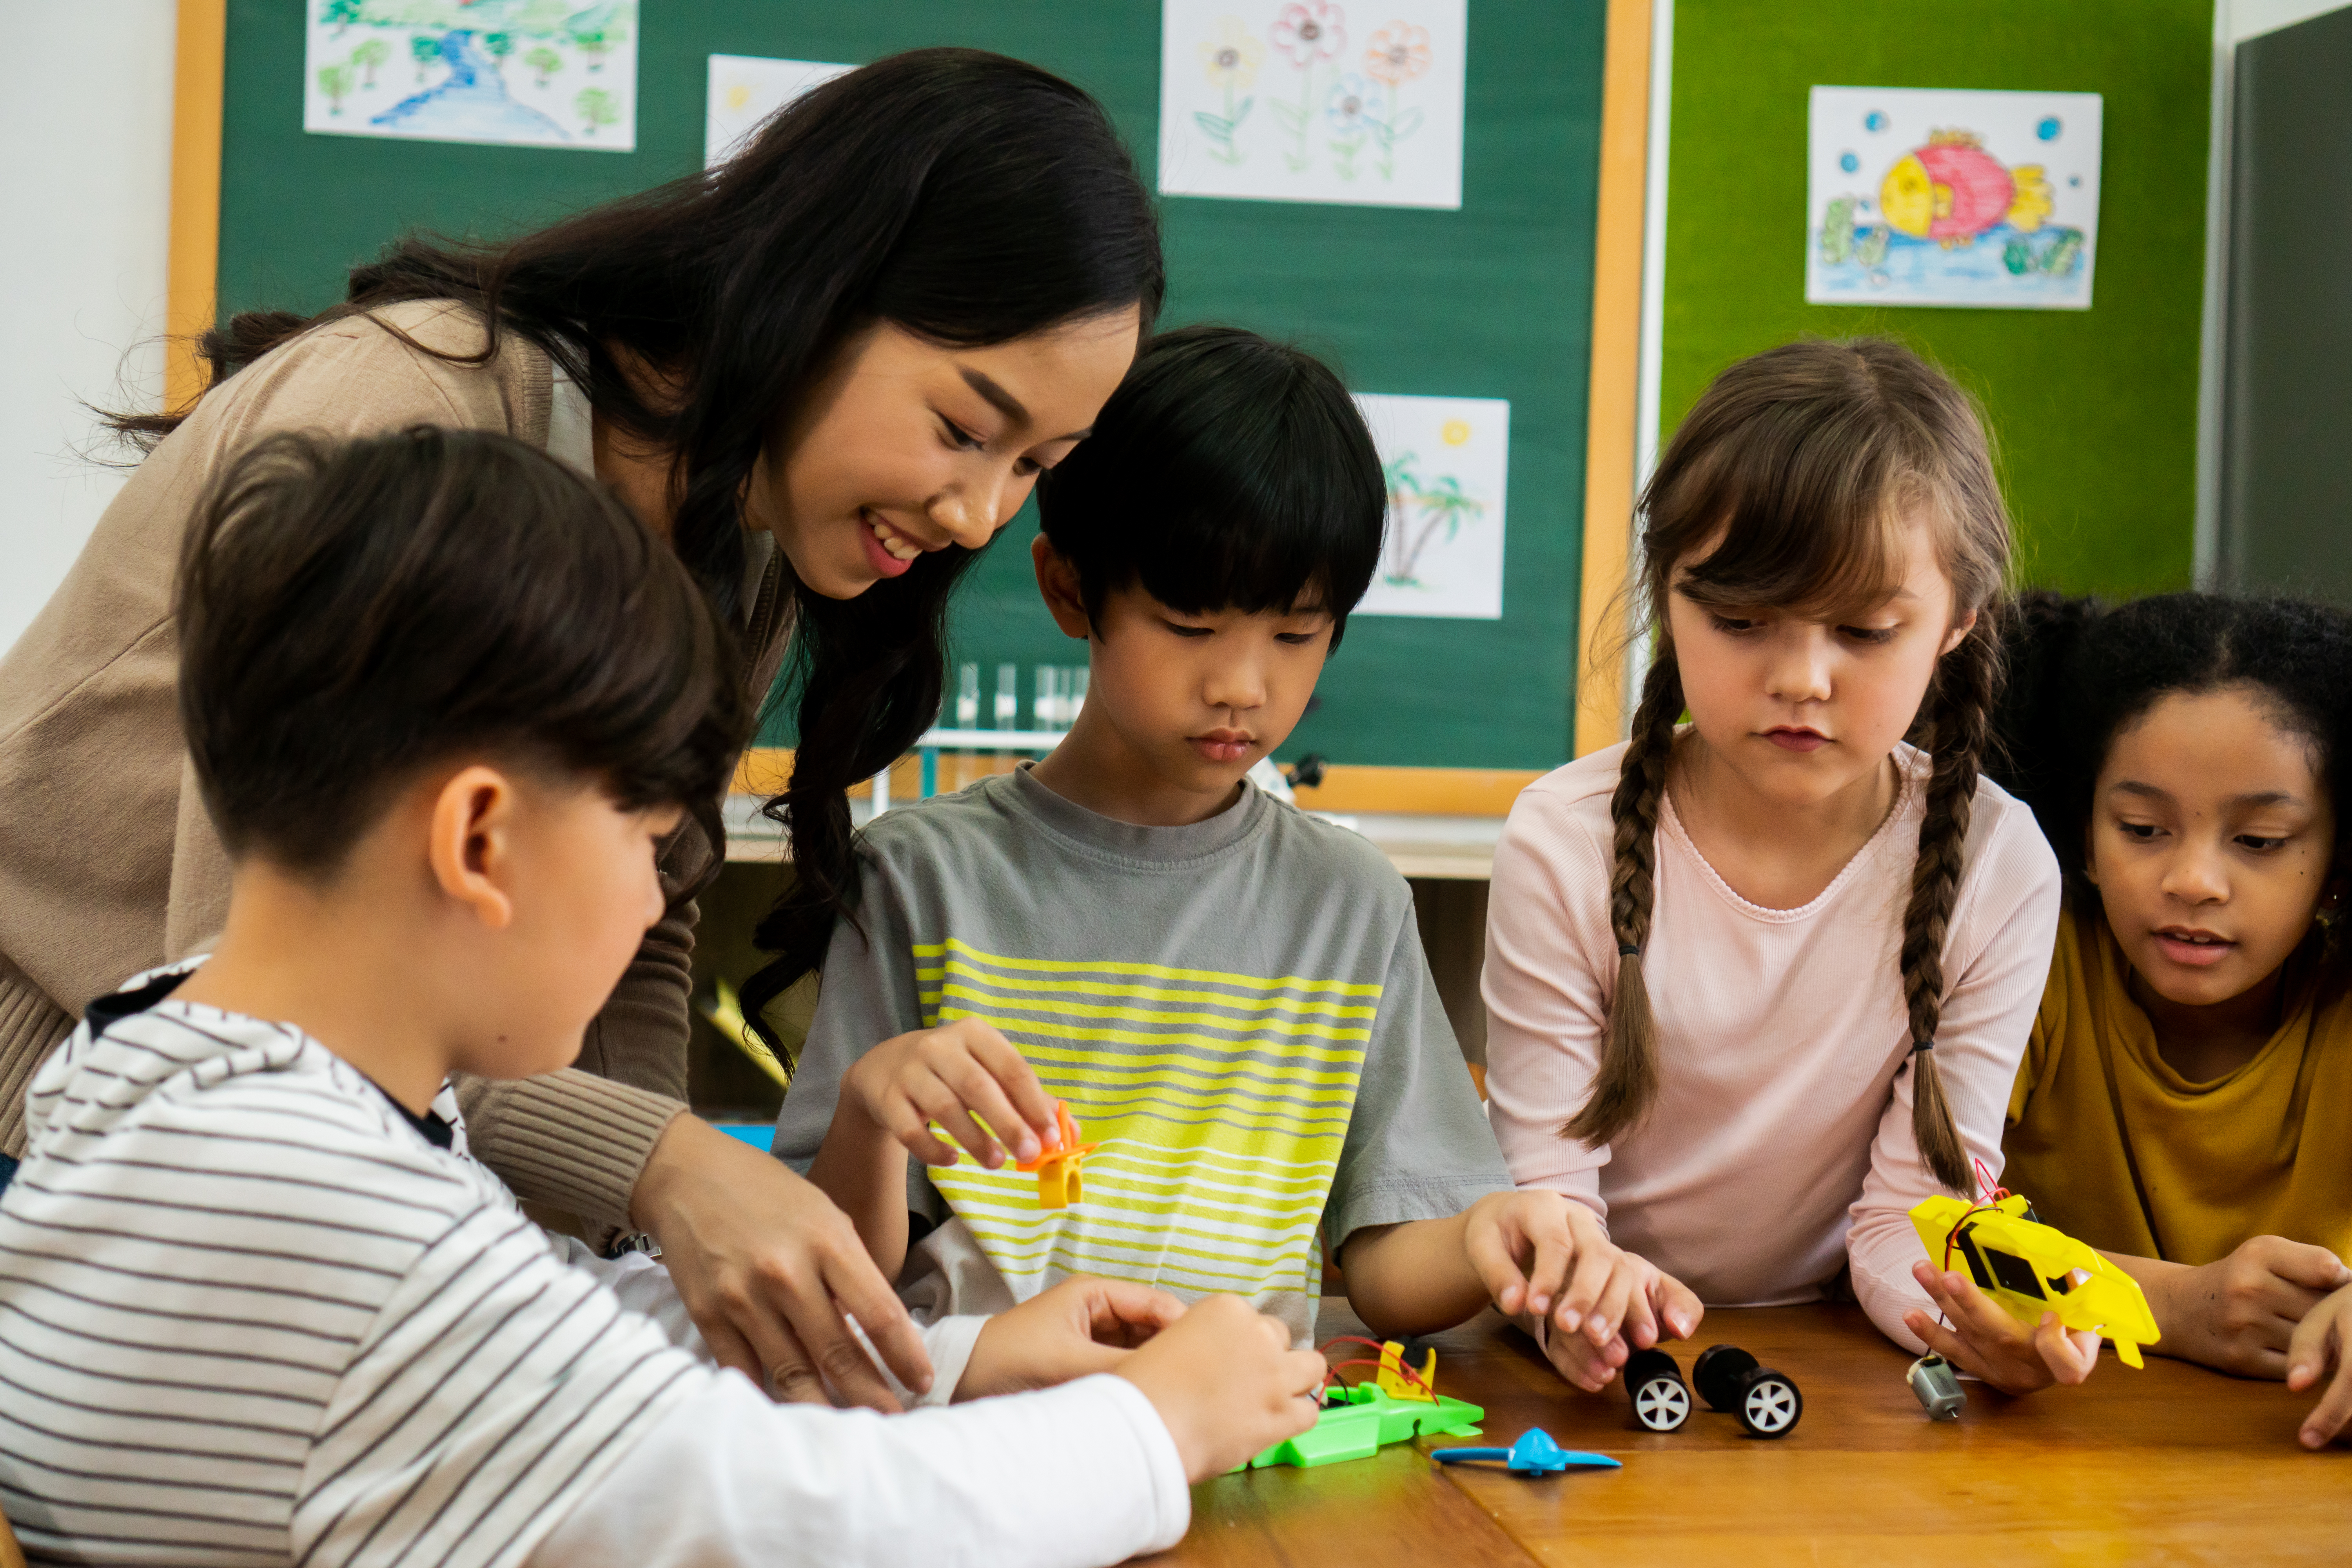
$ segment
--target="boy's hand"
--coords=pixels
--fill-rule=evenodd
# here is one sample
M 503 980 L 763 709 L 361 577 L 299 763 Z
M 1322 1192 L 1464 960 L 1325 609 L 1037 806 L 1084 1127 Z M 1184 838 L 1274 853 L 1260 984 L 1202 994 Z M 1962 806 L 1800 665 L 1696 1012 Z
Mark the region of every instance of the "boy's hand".
M 2163 1352 L 2239 1374 L 2276 1378 L 2285 1376 L 2288 1347 L 2296 1328 L 2330 1293 L 2352 1283 L 2352 1269 L 2326 1247 L 2262 1235 L 2246 1241 L 2225 1258 L 2207 1265 L 2176 1270 L 2149 1284 L 2150 1303 L 2163 1334 Z
M 1190 1480 L 1196 1482 L 1222 1474 L 1269 1446 L 1312 1427 L 1321 1413 L 1318 1394 L 1327 1376 L 1327 1363 L 1319 1352 L 1290 1350 L 1288 1332 L 1277 1320 L 1257 1313 L 1237 1296 L 1213 1296 L 1193 1303 L 1181 1318 L 1124 1359 L 1115 1373 L 1137 1385 L 1153 1404 L 1174 1440 Z
M 958 1152 L 931 1131 L 935 1121 L 991 1171 L 1005 1163 L 1006 1151 L 973 1117 L 1007 1134 L 1014 1160 L 1034 1159 L 1055 1131 L 1055 1105 L 1030 1066 L 994 1026 L 964 1018 L 935 1028 L 897 1036 L 865 1053 L 844 1076 L 843 1099 L 856 1104 L 870 1121 L 929 1165 L 946 1166 L 957 1163 Z
M 2285 1381 L 2289 1389 L 2300 1393 L 2313 1389 L 2333 1366 L 2334 1376 L 2322 1398 L 2305 1419 L 2298 1439 L 2308 1448 L 2320 1449 L 2343 1432 L 2352 1415 L 2352 1285 L 2336 1290 L 2305 1315 L 2294 1331 L 2287 1353 Z
M 853 1318 L 904 1385 L 928 1389 L 933 1373 L 919 1332 L 848 1219 L 821 1191 L 781 1163 L 688 1114 L 680 1114 L 663 1131 L 632 1195 L 632 1219 L 655 1236 L 679 1295 L 719 1364 L 740 1369 L 774 1397 L 796 1403 L 828 1403 L 825 1381 L 855 1403 L 888 1413 L 900 1408 L 844 1318 Z
M 1915 1309 L 1904 1313 L 1905 1325 L 1946 1360 L 2002 1392 L 2019 1395 L 2059 1383 L 2076 1385 L 2086 1379 L 2097 1363 L 2101 1336 L 2095 1331 L 2066 1331 L 2053 1312 L 2044 1312 L 2038 1327 L 2029 1331 L 1959 1272 L 1940 1272 L 1924 1258 L 1913 1265 L 1913 1276 L 1942 1310 L 1952 1327 L 1939 1327 L 1927 1312 Z
M 982 1331 L 953 1397 L 958 1401 L 1054 1386 L 1085 1375 L 1115 1370 L 1133 1350 L 1185 1315 L 1185 1304 L 1172 1294 L 1136 1283 L 1076 1275 L 1015 1308 L 993 1317 Z

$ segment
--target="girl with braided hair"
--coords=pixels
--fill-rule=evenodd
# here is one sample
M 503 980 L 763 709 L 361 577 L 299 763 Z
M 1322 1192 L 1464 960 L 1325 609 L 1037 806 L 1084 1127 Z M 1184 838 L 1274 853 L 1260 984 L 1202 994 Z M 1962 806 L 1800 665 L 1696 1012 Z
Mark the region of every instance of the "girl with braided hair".
M 1889 1338 L 1922 1349 L 1904 1314 L 1930 1301 L 1909 1266 L 1922 1255 L 1907 1210 L 1940 1188 L 1975 1194 L 1974 1164 L 1998 1175 L 2002 1108 L 2033 1018 L 2057 919 L 2059 872 L 2029 810 L 1979 774 L 2000 681 L 1995 614 L 2011 549 L 1985 427 L 1972 402 L 1937 371 L 1895 343 L 1868 340 L 1794 342 L 1733 365 L 1704 393 L 1672 440 L 1642 500 L 1641 607 L 1658 637 L 1628 742 L 1562 767 L 1521 794 L 1496 856 L 1486 968 L 1491 1119 L 1516 1180 L 1580 1198 L 1610 1225 L 1613 1241 L 1718 1305 L 1811 1300 L 1848 1288 Z M 1561 1373 L 1588 1389 L 1611 1381 L 1631 1348 L 1590 1325 L 1542 1337 Z M 2055 1374 L 2081 1375 L 2084 1351 L 2053 1329 L 2038 1342 Z
M 2160 1352 L 2305 1390 L 2331 1384 L 2300 1427 L 2306 1446 L 2323 1447 L 2352 1419 L 2352 1164 L 2345 1156 L 2344 1129 L 2352 1117 L 2352 963 L 2338 919 L 2352 877 L 2345 825 L 2352 806 L 2352 616 L 2305 602 L 2178 593 L 2116 606 L 2035 594 L 2019 603 L 2006 636 L 2014 679 L 2001 705 L 1994 771 L 2034 808 L 2068 878 L 2055 953 L 2007 1114 L 2008 1178 L 2048 1222 L 2098 1248 L 2142 1284 L 2161 1332 Z M 2017 1360 L 2020 1333 L 2007 1317 L 1983 1326 L 1956 1317 L 1952 1333 L 1922 1322 L 1922 1334 L 1961 1365 Z

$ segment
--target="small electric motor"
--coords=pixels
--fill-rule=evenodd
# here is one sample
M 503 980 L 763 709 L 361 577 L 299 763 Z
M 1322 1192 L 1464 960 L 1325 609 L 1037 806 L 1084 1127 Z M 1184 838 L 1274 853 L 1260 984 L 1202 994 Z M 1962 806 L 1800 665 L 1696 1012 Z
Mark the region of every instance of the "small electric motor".
M 1966 1405 L 1966 1394 L 1951 1364 L 1939 1355 L 1931 1352 L 1912 1363 L 1906 1374 L 1908 1384 L 1930 1417 L 1941 1421 L 1956 1420 Z

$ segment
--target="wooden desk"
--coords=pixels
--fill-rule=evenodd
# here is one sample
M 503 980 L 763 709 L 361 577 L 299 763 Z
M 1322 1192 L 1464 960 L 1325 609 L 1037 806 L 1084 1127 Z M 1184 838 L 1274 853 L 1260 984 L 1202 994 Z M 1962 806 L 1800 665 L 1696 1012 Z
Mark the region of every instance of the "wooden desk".
M 2136 1373 L 2107 1355 L 2085 1386 L 2011 1401 L 1969 1383 L 1969 1407 L 1957 1423 L 1930 1423 L 1902 1380 L 1908 1360 L 1851 1306 L 1711 1311 L 1693 1345 L 1670 1345 L 1687 1374 L 1698 1348 L 1737 1342 L 1795 1380 L 1807 1400 L 1801 1425 L 1777 1442 L 1746 1438 L 1734 1417 L 1699 1406 L 1679 1433 L 1654 1435 L 1636 1427 L 1621 1387 L 1592 1396 L 1570 1388 L 1491 1313 L 1438 1339 L 1440 1391 L 1486 1406 L 1485 1438 L 1418 1440 L 1367 1460 L 1307 1470 L 1276 1468 L 1223 1478 L 1194 1489 L 1194 1524 L 1184 1543 L 1155 1564 L 1345 1564 L 1349 1568 L 1542 1563 L 1775 1568 L 1780 1564 L 1900 1564 L 1934 1562 L 1992 1568 L 2042 1564 L 2346 1563 L 2352 1560 L 2352 1447 L 2309 1454 L 2294 1439 L 2310 1396 L 2155 1357 Z M 1422 1451 L 1463 1443 L 1502 1444 L 1539 1425 L 1568 1447 L 1598 1449 L 1625 1461 L 1623 1470 L 1538 1479 L 1432 1464 Z M 1362 1331 L 1340 1301 L 1326 1301 L 1321 1337 Z

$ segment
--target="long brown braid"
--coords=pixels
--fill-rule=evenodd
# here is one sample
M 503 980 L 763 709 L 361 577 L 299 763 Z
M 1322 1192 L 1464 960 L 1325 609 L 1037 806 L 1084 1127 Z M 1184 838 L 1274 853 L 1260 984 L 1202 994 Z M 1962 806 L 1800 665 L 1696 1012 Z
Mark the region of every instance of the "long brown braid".
M 1979 766 L 1991 728 L 2000 669 L 2000 644 L 1992 607 L 1988 607 L 1961 643 L 1940 660 L 1926 703 L 1927 747 L 1933 758 L 1898 962 L 1913 1043 L 1911 1060 L 1914 1130 L 1923 1162 L 1945 1186 L 1972 1191 L 1966 1156 L 1941 1084 L 1934 1050 L 1945 985 L 1943 956 L 1949 920 L 1959 884 Z
M 1940 662 L 1922 702 L 1917 731 L 1933 761 L 1900 951 L 1900 978 L 1912 1036 L 1913 1118 L 1923 1166 L 1948 1186 L 1969 1190 L 1965 1153 L 1933 1057 L 1945 986 L 1942 953 L 1962 870 L 1971 807 L 1999 690 L 2000 643 L 1992 618 L 2009 567 L 2011 542 L 1987 432 L 1973 402 L 1940 373 L 1905 348 L 1879 339 L 1794 342 L 1738 363 L 1718 376 L 1682 422 L 1642 497 L 1640 612 L 1630 637 L 1664 623 L 1667 591 L 1728 613 L 1769 605 L 1791 614 L 1827 615 L 1885 599 L 1914 525 L 1924 520 L 1953 590 L 1955 623 L 1978 618 Z M 1660 1039 L 1643 965 L 1654 908 L 1655 837 L 1684 694 L 1672 638 L 1662 635 L 1636 710 L 1612 804 L 1613 835 L 1610 914 L 1620 961 L 1591 1095 L 1560 1133 L 1594 1146 L 1641 1122 L 1660 1090 Z
M 1589 1102 L 1561 1128 L 1561 1135 L 1597 1144 L 1642 1119 L 1657 1093 L 1659 1072 L 1657 1032 L 1640 956 L 1648 941 L 1654 910 L 1656 826 L 1684 697 L 1671 645 L 1662 647 L 1647 674 L 1612 805 L 1613 844 L 1610 914 L 1619 954 L 1617 979 L 1609 1011 L 1601 1064 Z

